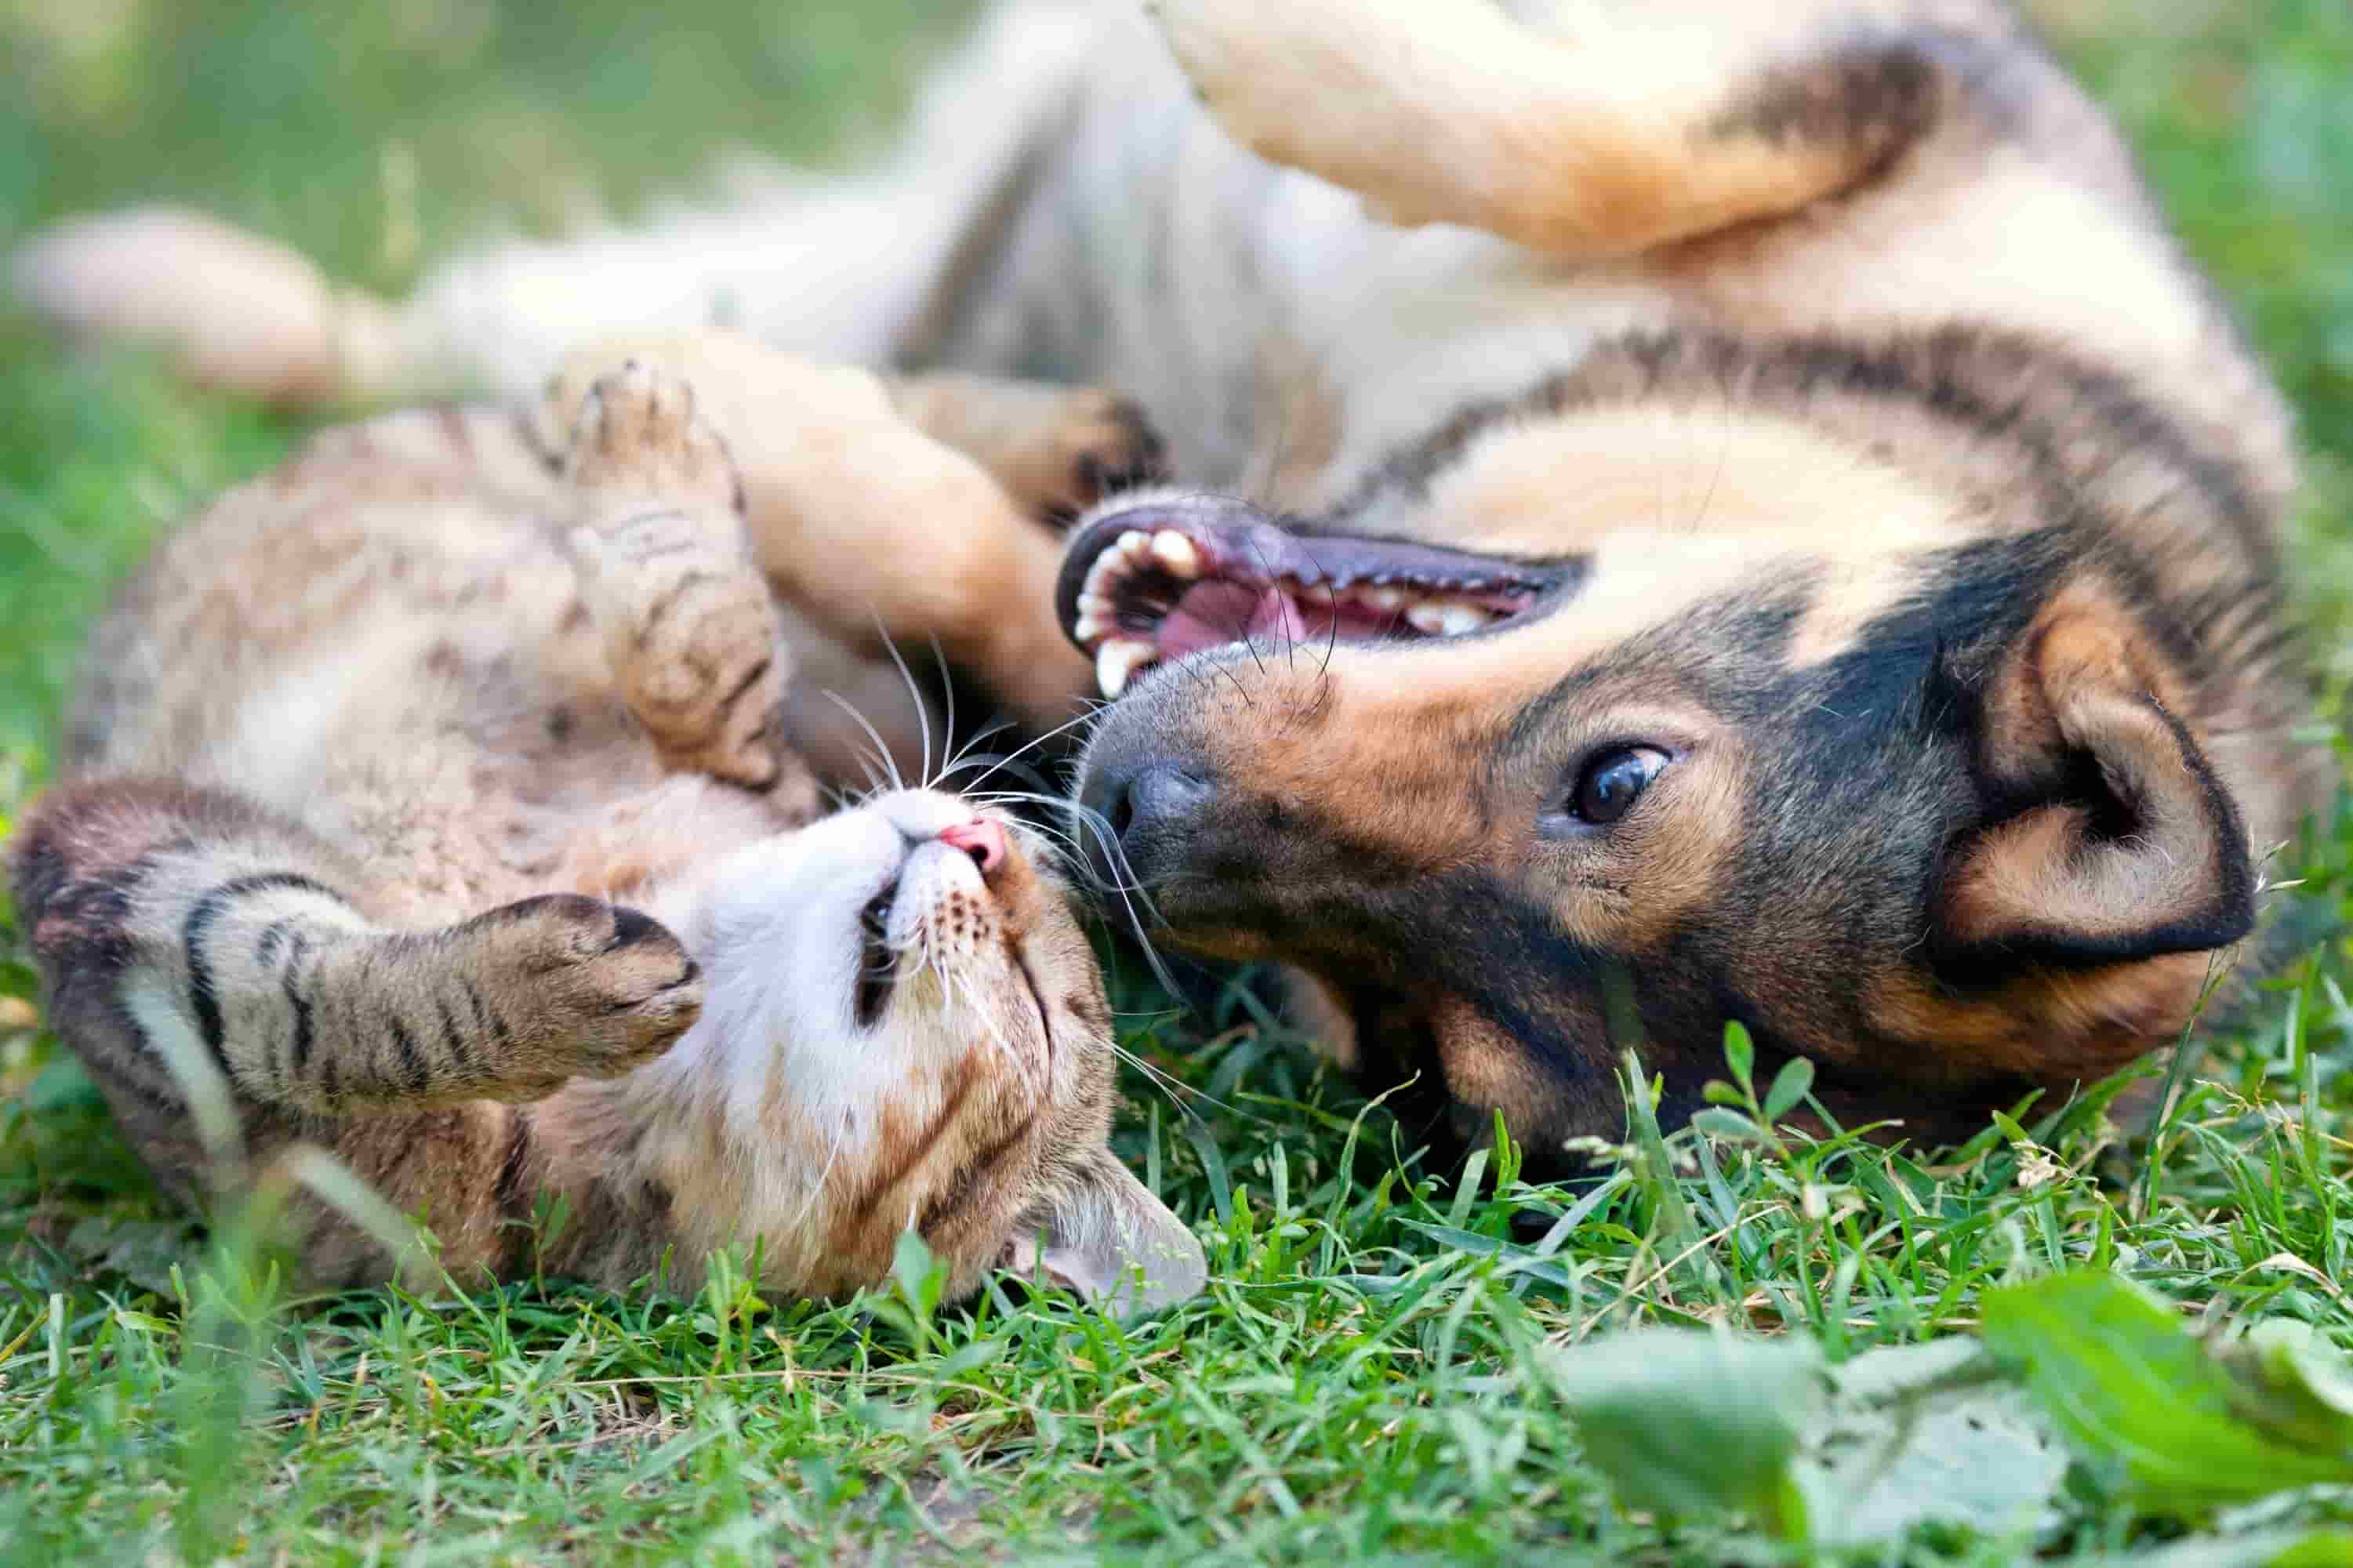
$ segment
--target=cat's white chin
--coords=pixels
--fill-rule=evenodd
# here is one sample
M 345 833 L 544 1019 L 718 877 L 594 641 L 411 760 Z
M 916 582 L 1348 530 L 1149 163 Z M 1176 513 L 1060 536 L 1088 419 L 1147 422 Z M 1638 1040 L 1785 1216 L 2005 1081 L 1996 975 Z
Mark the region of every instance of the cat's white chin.
M 730 1102 L 757 1116 L 771 1112 L 779 1085 L 811 1114 L 886 1103 L 916 1067 L 932 1068 L 963 1052 L 983 1049 L 1042 1091 L 1050 1059 L 1050 1028 L 1020 941 L 1026 920 L 1004 898 L 1005 868 L 985 868 L 971 840 L 976 826 L 993 823 L 1000 854 L 1024 856 L 1006 819 L 939 791 L 900 791 L 734 852 L 706 871 L 654 895 L 649 910 L 677 933 L 704 970 L 706 1000 L 698 1024 L 649 1071 L 720 1073 Z

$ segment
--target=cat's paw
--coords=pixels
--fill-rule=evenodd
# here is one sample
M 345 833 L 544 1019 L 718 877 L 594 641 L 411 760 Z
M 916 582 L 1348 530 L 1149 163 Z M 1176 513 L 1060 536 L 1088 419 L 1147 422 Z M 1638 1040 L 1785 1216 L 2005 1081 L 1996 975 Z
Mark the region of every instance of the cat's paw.
M 542 1097 L 572 1078 L 617 1078 L 661 1055 L 696 1021 L 703 994 L 700 968 L 667 928 L 637 910 L 579 895 L 555 894 L 528 899 L 488 911 L 459 928 L 461 939 L 475 946 L 471 969 L 488 1040 L 477 1042 L 500 1060 L 498 1098 L 525 1100 Z
M 572 429 L 565 471 L 575 488 L 585 493 L 741 514 L 744 498 L 737 470 L 722 437 L 697 415 L 694 391 L 686 380 L 646 357 L 633 357 L 591 384 Z

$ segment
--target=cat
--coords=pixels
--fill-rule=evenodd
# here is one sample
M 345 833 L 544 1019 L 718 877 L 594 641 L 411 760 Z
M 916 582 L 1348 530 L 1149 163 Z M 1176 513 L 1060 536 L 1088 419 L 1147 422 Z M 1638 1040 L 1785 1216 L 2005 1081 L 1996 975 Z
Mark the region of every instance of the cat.
M 1046 841 L 997 809 L 928 788 L 897 789 L 819 818 L 816 786 L 779 731 L 791 660 L 731 456 L 681 375 L 637 359 L 593 380 L 570 423 L 487 407 L 414 409 L 321 435 L 280 471 L 232 491 L 161 548 L 94 634 L 87 689 L 69 722 L 64 778 L 26 817 L 11 847 L 15 892 L 56 1030 L 85 1063 L 163 1188 L 199 1206 L 255 1184 L 292 1148 L 321 1145 L 435 1237 L 441 1268 L 474 1279 L 543 1269 L 619 1289 L 652 1274 L 691 1290 L 723 1244 L 755 1254 L 764 1287 L 834 1297 L 885 1278 L 902 1232 L 920 1233 L 960 1296 L 1002 1264 L 1134 1310 L 1189 1297 L 1205 1279 L 1198 1242 L 1106 1148 L 1115 1094 L 1113 1023 L 1099 970 Z M 301 1191 L 287 1210 L 305 1279 L 343 1288 L 388 1279 L 398 1261 L 375 1231 Z M 854 443 L 813 400 L 792 438 Z

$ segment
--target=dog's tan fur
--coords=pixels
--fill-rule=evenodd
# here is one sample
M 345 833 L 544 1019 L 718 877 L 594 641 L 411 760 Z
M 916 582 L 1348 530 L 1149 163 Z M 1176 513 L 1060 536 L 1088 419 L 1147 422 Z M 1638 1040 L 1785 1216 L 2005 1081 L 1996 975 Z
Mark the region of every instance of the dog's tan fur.
M 1203 952 L 1287 961 L 1333 1047 L 1377 1073 L 1421 1069 L 1473 1133 L 1499 1109 L 1538 1148 L 1618 1127 L 1617 1047 L 1638 1043 L 1687 1110 L 1736 1016 L 1774 1053 L 1816 1058 L 1826 1109 L 1945 1133 L 2028 1089 L 2060 1091 L 2169 1038 L 2253 913 L 2257 865 L 2328 797 L 2334 771 L 2296 732 L 2307 701 L 2278 589 L 2278 523 L 2295 480 L 2288 412 L 2208 288 L 2178 254 L 2112 127 L 1997 0 L 1681 0 L 1641 5 L 1561 0 L 1160 0 L 1153 16 L 1038 0 L 1005 7 L 885 178 L 811 187 L 736 217 L 462 260 L 398 307 L 350 299 L 273 257 L 318 331 L 258 368 L 147 298 L 119 301 L 125 255 L 185 248 L 192 268 L 248 242 L 155 214 L 66 232 L 29 255 L 19 276 L 55 316 L 100 331 L 158 331 L 212 375 L 261 391 L 537 382 L 563 345 L 627 328 L 675 332 L 723 297 L 754 333 L 798 345 L 994 375 L 1037 369 L 1133 393 L 1162 426 L 1173 469 L 1204 489 L 1118 499 L 1082 524 L 1076 570 L 1130 531 L 1240 539 L 1266 513 L 1336 562 L 1413 541 L 1552 585 L 1476 635 L 1177 649 L 1093 733 L 1079 796 L 1103 812 L 1176 941 Z M 776 552 L 786 594 L 836 630 L 879 605 L 893 632 L 939 632 L 1037 719 L 1073 667 L 1022 675 L 1047 646 L 1043 558 L 1010 514 L 914 570 L 893 475 L 868 508 Z M 1668 759 L 1636 810 L 1601 834 L 1567 830 L 1563 803 L 1610 745 Z M 1159 638 L 1170 609 L 1139 600 L 1079 639 Z

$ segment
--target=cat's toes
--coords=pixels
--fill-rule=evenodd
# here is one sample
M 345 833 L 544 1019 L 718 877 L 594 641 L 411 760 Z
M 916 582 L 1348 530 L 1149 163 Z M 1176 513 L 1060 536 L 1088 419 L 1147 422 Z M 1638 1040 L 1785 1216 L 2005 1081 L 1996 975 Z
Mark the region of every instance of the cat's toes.
M 737 471 L 722 437 L 697 416 L 693 390 L 686 380 L 643 357 L 633 357 L 591 384 L 573 429 L 566 472 L 577 489 L 715 506 L 740 512 L 744 502 Z
M 579 895 L 557 894 L 521 900 L 479 917 L 465 929 L 489 947 L 486 973 L 497 991 L 490 999 L 508 1036 L 516 1087 L 529 1090 L 575 1077 L 618 1077 L 667 1050 L 698 1018 L 703 995 L 700 969 L 668 929 L 637 910 Z

